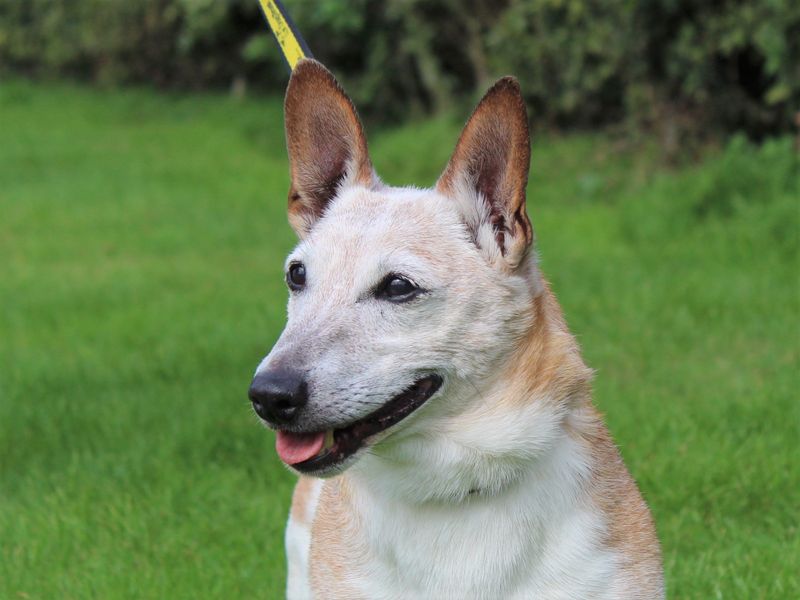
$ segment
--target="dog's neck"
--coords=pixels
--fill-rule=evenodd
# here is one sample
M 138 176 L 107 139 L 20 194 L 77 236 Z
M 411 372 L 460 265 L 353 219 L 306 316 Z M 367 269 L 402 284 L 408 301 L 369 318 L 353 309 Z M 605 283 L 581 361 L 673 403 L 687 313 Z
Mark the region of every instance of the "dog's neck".
M 458 395 L 458 403 L 466 409 L 457 413 L 429 418 L 425 431 L 401 436 L 366 456 L 345 475 L 351 485 L 373 495 L 420 504 L 430 502 L 456 504 L 482 497 L 503 494 L 531 476 L 550 477 L 544 472 L 553 469 L 578 481 L 584 477 L 589 460 L 585 441 L 598 422 L 589 399 L 590 370 L 584 365 L 574 338 L 569 334 L 556 301 L 547 285 L 543 284 L 540 293 L 532 299 L 530 326 L 497 373 L 480 382 L 457 382 L 449 392 Z

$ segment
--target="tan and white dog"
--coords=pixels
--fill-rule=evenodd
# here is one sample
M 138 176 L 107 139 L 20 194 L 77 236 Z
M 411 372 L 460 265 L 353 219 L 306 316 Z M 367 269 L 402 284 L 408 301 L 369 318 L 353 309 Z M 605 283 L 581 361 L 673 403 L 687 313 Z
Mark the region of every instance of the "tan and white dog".
M 287 326 L 273 349 L 258 368 L 249 393 L 257 414 L 275 431 L 279 457 L 299 474 L 286 534 L 289 598 L 663 598 L 664 590 L 659 547 L 650 513 L 590 399 L 591 370 L 586 367 L 532 251 L 533 231 L 525 209 L 530 151 L 526 112 L 516 80 L 502 78 L 485 95 L 465 127 L 450 162 L 433 189 L 393 188 L 381 183 L 371 165 L 361 124 L 350 100 L 322 64 L 306 59 L 297 65 L 286 92 L 285 117 L 292 179 L 288 219 L 302 240 L 285 262 L 290 293 Z

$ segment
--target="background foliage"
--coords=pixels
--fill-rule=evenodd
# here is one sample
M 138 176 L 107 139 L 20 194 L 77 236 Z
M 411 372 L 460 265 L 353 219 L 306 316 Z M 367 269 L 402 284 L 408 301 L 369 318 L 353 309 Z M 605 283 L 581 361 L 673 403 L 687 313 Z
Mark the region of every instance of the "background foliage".
M 792 0 L 535 0 L 285 0 L 315 54 L 341 77 L 368 118 L 386 122 L 469 102 L 497 75 L 514 73 L 521 81 L 536 124 L 561 127 L 588 127 L 616 122 L 658 128 L 665 146 L 678 147 L 686 134 L 716 134 L 742 130 L 756 138 L 791 129 L 794 115 L 800 108 L 800 3 Z M 149 83 L 168 88 L 224 87 L 281 89 L 287 78 L 275 44 L 268 34 L 256 0 L 0 0 L 0 70 L 39 77 L 66 76 L 105 84 Z

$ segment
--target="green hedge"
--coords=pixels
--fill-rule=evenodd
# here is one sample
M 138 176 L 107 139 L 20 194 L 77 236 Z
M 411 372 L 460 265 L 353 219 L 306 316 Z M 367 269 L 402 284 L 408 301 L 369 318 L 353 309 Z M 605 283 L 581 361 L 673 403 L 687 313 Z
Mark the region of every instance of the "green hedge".
M 390 121 L 471 101 L 497 75 L 512 73 L 520 78 L 536 122 L 557 127 L 592 126 L 618 122 L 665 127 L 665 141 L 679 144 L 681 132 L 722 133 L 743 130 L 755 138 L 791 129 L 794 115 L 800 108 L 800 2 L 789 0 L 716 1 L 698 0 L 539 0 L 518 1 L 444 0 L 285 0 L 315 54 L 339 74 L 370 118 Z M 106 84 L 147 83 L 178 89 L 231 86 L 281 90 L 287 76 L 275 45 L 268 34 L 256 0 L 0 0 L 0 70 L 36 77 L 67 76 Z

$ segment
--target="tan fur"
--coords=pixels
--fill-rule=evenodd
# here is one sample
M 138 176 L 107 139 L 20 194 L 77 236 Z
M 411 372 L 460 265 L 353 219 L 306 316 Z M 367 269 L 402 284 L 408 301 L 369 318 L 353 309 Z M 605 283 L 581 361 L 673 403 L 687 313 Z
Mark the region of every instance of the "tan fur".
M 507 399 L 512 402 L 524 401 L 532 397 L 549 398 L 553 401 L 571 397 L 575 403 L 573 417 L 566 422 L 569 433 L 586 445 L 592 458 L 592 475 L 588 483 L 590 496 L 595 505 L 606 515 L 608 528 L 607 546 L 619 550 L 632 572 L 637 574 L 644 597 L 656 597 L 662 585 L 660 551 L 653 521 L 647 506 L 613 442 L 601 417 L 591 402 L 590 387 L 592 372 L 584 363 L 580 355 L 578 344 L 570 333 L 556 299 L 545 282 L 543 291 L 533 302 L 534 323 L 510 364 L 508 379 L 511 383 Z
M 577 343 L 568 330 L 559 306 L 547 283 L 543 279 L 543 290 L 532 302 L 532 325 L 527 336 L 521 340 L 518 350 L 510 362 L 505 378 L 512 387 L 506 397 L 510 402 L 526 401 L 532 397 L 547 397 L 555 401 L 570 397 L 589 397 L 592 371 L 583 363 Z
M 311 507 L 311 501 L 313 494 L 313 490 L 315 483 L 313 479 L 301 476 L 298 481 L 294 489 L 290 513 L 293 520 L 300 525 L 310 526 L 314 516 Z
M 594 503 L 607 517 L 608 534 L 607 541 L 608 546 L 617 550 L 624 559 L 629 572 L 635 576 L 644 597 L 655 597 L 663 587 L 661 572 L 661 556 L 654 523 L 649 510 L 610 436 L 600 416 L 594 407 L 587 404 L 585 411 L 587 421 L 577 434 L 590 446 L 593 458 L 593 467 L 590 485 L 590 495 Z
M 348 509 L 352 499 L 347 480 L 344 476 L 325 482 L 321 492 L 318 511 L 312 527 L 312 540 L 310 554 L 310 563 L 316 566 L 311 571 L 311 588 L 316 598 L 358 598 L 362 596 L 348 584 L 345 574 L 349 571 L 357 570 L 363 562 L 363 551 L 353 543 L 360 538 L 352 533 L 359 528 L 360 524 L 355 522 L 352 511 Z

